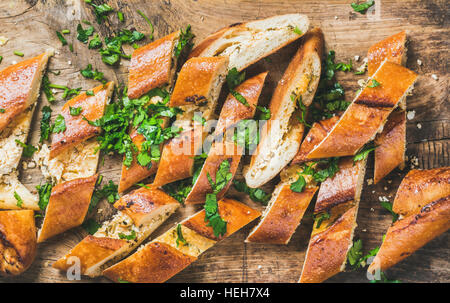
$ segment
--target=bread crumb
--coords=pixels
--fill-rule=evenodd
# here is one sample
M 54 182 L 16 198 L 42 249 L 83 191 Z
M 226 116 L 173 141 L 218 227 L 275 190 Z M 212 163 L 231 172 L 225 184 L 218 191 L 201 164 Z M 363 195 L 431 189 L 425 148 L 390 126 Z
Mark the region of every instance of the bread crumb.
M 420 67 L 422 65 L 422 61 L 419 59 L 417 59 L 417 63 Z
M 413 111 L 409 111 L 408 110 L 407 115 L 408 120 L 410 120 L 414 119 L 415 115 L 415 110 L 411 110 Z
M 437 75 L 436 74 L 432 74 L 431 77 L 435 80 L 437 81 L 439 79 Z
M 419 166 L 419 161 L 417 157 L 415 156 L 414 155 L 411 159 L 411 168 L 413 168 Z
M 375 190 L 373 190 L 372 193 L 373 195 L 375 192 Z
M 422 128 L 422 125 L 419 123 L 417 123 L 417 128 L 420 129 Z
M 18 61 L 13 60 L 12 63 L 13 65 L 18 63 L 16 62 Z
M 26 170 L 28 167 L 26 162 L 22 162 L 23 169 Z
M 0 36 L 0 46 L 3 46 L 7 44 L 5 43 L 7 43 L 9 39 L 7 38 L 8 37 Z
M 373 183 L 373 179 L 369 178 L 368 180 L 367 178 L 367 183 L 368 185 L 372 185 Z
M 28 168 L 32 169 L 36 167 L 36 163 L 33 161 L 29 161 L 27 165 L 28 165 Z
M 385 186 L 384 189 L 386 191 L 389 189 Z
M 312 138 L 311 137 L 307 137 L 306 140 L 307 142 L 311 142 Z
M 335 20 L 339 19 L 338 18 L 338 16 L 334 16 Z
M 258 265 L 258 270 L 262 268 L 262 266 L 260 265 Z
M 68 63 L 70 65 L 73 63 L 69 60 Z
M 367 232 L 367 229 L 363 229 L 362 232 Z
M 379 196 L 379 201 L 382 202 L 389 202 L 389 199 L 385 196 Z
M 373 212 L 374 212 L 374 208 L 370 208 L 370 211 Z
M 392 182 L 392 180 L 387 180 L 387 181 L 390 185 Z
M 366 80 L 362 79 L 359 79 L 357 82 L 360 87 L 364 87 L 366 84 Z
M 355 55 L 354 58 L 355 61 L 358 62 L 360 58 L 360 56 L 359 55 Z

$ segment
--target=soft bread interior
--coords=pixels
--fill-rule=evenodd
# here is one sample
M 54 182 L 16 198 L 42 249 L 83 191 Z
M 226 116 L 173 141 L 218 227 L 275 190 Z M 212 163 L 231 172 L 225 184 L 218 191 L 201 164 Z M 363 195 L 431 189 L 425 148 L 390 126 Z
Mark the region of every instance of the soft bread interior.
M 14 173 L 0 177 L 0 209 L 26 209 L 39 210 L 38 201 L 38 197 L 32 194 L 18 179 L 17 173 Z M 22 199 L 23 203 L 21 207 L 18 206 L 18 202 L 14 195 L 15 192 Z
M 29 98 L 27 101 L 26 106 L 28 107 L 36 102 L 37 99 L 39 95 L 40 89 L 41 81 L 43 74 L 46 69 L 47 63 L 50 56 L 53 56 L 55 50 L 51 49 L 46 51 L 40 62 L 39 69 L 33 80 L 32 86 L 31 89 L 31 93 L 29 94 Z
M 230 69 L 235 67 L 240 71 L 251 64 L 268 55 L 285 45 L 299 38 L 301 36 L 293 31 L 297 27 L 302 33 L 306 33 L 309 27 L 309 21 L 307 16 L 299 14 L 288 14 L 250 22 L 230 27 L 223 35 L 203 51 L 200 55 L 205 57 L 218 56 L 228 56 L 230 59 L 229 65 Z

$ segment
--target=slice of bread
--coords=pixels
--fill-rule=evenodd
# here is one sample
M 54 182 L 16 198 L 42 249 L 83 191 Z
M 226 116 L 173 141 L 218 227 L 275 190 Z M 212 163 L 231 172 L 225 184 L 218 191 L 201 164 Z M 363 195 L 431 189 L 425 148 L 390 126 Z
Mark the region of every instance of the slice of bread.
M 14 210 L 10 211 L 0 211 L 0 276 L 15 276 L 20 274 L 27 270 L 32 263 L 37 253 L 36 230 L 34 215 L 33 210 Z
M 298 121 L 296 110 L 298 106 L 297 100 L 301 101 L 305 106 L 309 106 L 312 102 L 316 90 L 319 82 L 321 71 L 321 61 L 323 49 L 323 34 L 321 30 L 317 28 L 305 35 L 303 43 L 290 63 L 278 85 L 272 97 L 270 107 L 271 117 L 263 127 L 260 136 L 260 141 L 254 155 L 252 156 L 250 165 L 244 169 L 244 175 L 247 185 L 254 188 L 259 187 L 268 182 L 280 172 L 295 156 L 299 148 L 302 137 L 303 137 L 304 125 Z
M 38 203 L 39 199 L 36 195 L 31 193 L 28 188 L 21 183 L 18 178 L 17 172 L 14 172 L 8 175 L 4 175 L 0 177 L 0 209 L 14 209 L 16 210 L 23 209 L 40 210 Z M 15 196 L 15 192 L 22 200 L 22 204 L 21 205 Z
M 222 56 L 230 58 L 229 65 L 230 70 L 235 67 L 240 71 L 261 59 L 275 52 L 284 46 L 298 39 L 309 30 L 309 21 L 307 16 L 299 14 L 286 14 L 244 23 L 237 23 L 219 31 L 208 37 L 193 50 L 191 56 L 208 57 Z

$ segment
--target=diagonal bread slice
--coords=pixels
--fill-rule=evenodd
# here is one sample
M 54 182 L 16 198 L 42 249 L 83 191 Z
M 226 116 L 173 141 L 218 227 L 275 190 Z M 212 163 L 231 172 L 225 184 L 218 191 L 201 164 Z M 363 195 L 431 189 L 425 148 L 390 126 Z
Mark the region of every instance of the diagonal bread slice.
M 41 228 L 38 233 L 38 243 L 43 242 L 52 237 L 82 224 L 87 213 L 98 175 L 96 175 L 89 177 L 76 179 L 59 184 L 53 187 L 51 193 L 48 205 L 46 209 L 44 220 Z
M 283 244 L 288 244 L 292 236 L 299 225 L 304 214 L 315 194 L 318 188 L 316 183 L 309 175 L 302 175 L 305 179 L 307 183 L 305 189 L 301 192 L 295 192 L 290 189 L 290 185 L 298 179 L 298 175 L 304 170 L 303 166 L 292 165 L 284 169 L 281 173 L 281 181 L 276 187 L 273 192 L 271 199 L 263 213 L 259 223 L 251 232 L 248 236 L 245 242 L 258 243 Z
M 397 64 L 388 61 L 384 61 L 379 68 L 369 80 L 368 83 L 356 97 L 327 136 L 307 155 L 307 159 L 336 157 L 353 155 L 359 151 L 366 143 L 374 139 L 377 133 L 381 132 L 388 116 L 406 96 L 412 88 L 417 76 L 417 74 Z
M 218 202 L 218 208 L 220 216 L 227 222 L 227 233 L 218 240 L 214 235 L 212 228 L 205 221 L 205 211 L 203 210 L 181 222 L 181 232 L 187 243 L 177 243 L 177 232 L 175 228 L 171 229 L 164 234 L 138 249 L 135 253 L 122 261 L 104 270 L 103 273 L 107 278 L 115 282 L 124 281 L 139 283 L 162 283 L 181 271 L 196 260 L 203 252 L 212 246 L 219 240 L 229 236 L 258 217 L 260 213 L 254 209 L 250 208 L 239 202 L 229 199 L 223 199 Z
M 266 183 L 278 174 L 294 157 L 298 151 L 304 130 L 304 125 L 298 121 L 295 111 L 298 107 L 297 102 L 302 102 L 304 106 L 309 106 L 312 101 L 319 82 L 321 71 L 321 61 L 323 49 L 323 34 L 321 30 L 317 28 L 305 35 L 303 42 L 285 72 L 278 84 L 272 97 L 270 105 L 271 117 L 262 128 L 260 138 L 260 142 L 257 147 L 249 165 L 244 170 L 244 176 L 248 186 L 254 188 L 259 187 Z
M 48 61 L 49 57 L 53 55 L 53 51 L 49 50 L 36 57 L 28 59 L 8 67 L 1 71 L 0 72 L 0 108 L 5 111 L 0 116 L 0 132 L 4 130 L 11 122 L 28 108 L 35 103 L 39 94 L 40 83 Z
M 347 157 L 339 159 L 339 170 L 333 178 L 329 178 L 322 182 L 319 191 L 317 200 L 314 211 L 315 222 L 306 255 L 301 276 L 299 282 L 304 283 L 319 283 L 324 281 L 340 272 L 344 271 L 347 259 L 347 254 L 353 243 L 353 233 L 356 226 L 356 221 L 359 204 L 364 178 L 367 159 L 361 160 L 353 164 L 353 157 Z
M 286 14 L 249 22 L 233 24 L 226 28 L 222 29 L 208 37 L 196 47 L 195 47 L 190 56 L 207 57 L 223 56 L 229 57 L 229 69 L 236 68 L 240 71 L 261 59 L 275 52 L 284 46 L 300 38 L 309 28 L 309 21 L 307 16 L 299 14 Z
M 406 98 L 399 106 L 400 110 L 392 112 L 389 116 L 382 132 L 375 137 L 375 143 L 377 147 L 375 151 L 374 183 L 376 184 L 396 167 L 398 166 L 403 169 L 405 160 L 406 140 L 406 115 L 405 111 L 406 105 Z M 379 42 L 371 46 L 368 52 L 368 68 L 369 76 L 373 75 L 376 71 L 381 63 L 385 60 L 399 64 L 405 65 L 406 61 L 406 55 L 407 51 L 406 46 L 407 39 L 405 30 Z
M 35 258 L 37 250 L 36 233 L 34 214 L 33 210 L 14 210 L 10 211 L 0 211 L 0 276 L 15 276 L 21 274 L 29 268 Z
M 439 199 L 450 195 L 450 167 L 443 167 L 439 168 L 426 170 L 411 170 L 404 178 L 398 188 L 393 204 L 393 211 L 403 216 L 409 216 L 417 213 L 428 204 Z
M 8 209 L 17 210 L 21 209 L 40 210 L 38 203 L 39 200 L 37 196 L 33 194 L 19 181 L 18 176 L 16 171 L 8 175 L 4 175 L 0 177 L 0 209 Z M 16 195 L 22 199 L 22 204 L 20 205 L 16 196 Z
M 377 254 L 368 269 L 368 273 L 375 274 L 380 270 L 385 270 L 389 268 L 411 255 L 417 250 L 435 238 L 449 230 L 450 226 L 450 196 L 446 196 L 427 204 L 417 213 L 408 216 L 395 222 L 388 230 L 381 246 Z
M 119 261 L 126 256 L 141 243 L 172 214 L 176 211 L 180 204 L 162 191 L 150 185 L 148 185 L 123 196 L 113 205 L 118 209 L 118 213 L 110 221 L 104 222 L 102 226 L 94 235 L 85 237 L 82 241 L 73 248 L 70 252 L 53 264 L 54 268 L 66 271 L 72 266 L 71 257 L 75 257 L 80 260 L 81 270 L 81 274 L 93 277 L 100 276 L 104 269 Z M 136 237 L 129 237 L 134 234 Z

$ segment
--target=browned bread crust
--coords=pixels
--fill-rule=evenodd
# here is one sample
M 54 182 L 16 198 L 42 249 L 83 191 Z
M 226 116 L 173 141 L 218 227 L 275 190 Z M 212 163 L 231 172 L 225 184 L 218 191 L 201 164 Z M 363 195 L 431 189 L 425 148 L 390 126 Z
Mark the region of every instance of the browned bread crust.
M 70 251 L 67 255 L 53 263 L 52 267 L 61 270 L 67 271 L 74 264 L 70 262 L 68 263 L 70 257 L 73 256 L 79 258 L 81 269 L 81 274 L 85 275 L 87 270 L 113 254 L 123 246 L 127 245 L 127 240 L 95 237 L 91 235 L 88 235 Z
M 59 184 L 53 187 L 47 208 L 43 224 L 38 236 L 38 244 L 56 235 L 64 232 L 74 227 L 81 225 L 87 213 L 95 185 L 98 175 L 97 173 L 96 175 L 89 177 L 76 179 Z
M 234 176 L 238 168 L 243 149 L 233 142 L 223 141 L 225 142 L 214 142 L 197 179 L 185 200 L 185 204 L 191 204 L 204 203 L 206 198 L 206 194 L 214 192 L 208 180 L 208 174 L 215 183 L 216 173 L 223 161 L 228 161 L 230 164 L 230 173 Z M 228 183 L 217 195 L 217 199 L 221 199 L 225 194 L 232 182 L 232 178 Z
M 418 214 L 409 216 L 394 223 L 388 230 L 385 238 L 375 258 L 369 267 L 368 272 L 372 273 L 378 269 L 384 270 L 396 264 L 407 257 L 411 255 L 417 250 L 433 239 L 445 232 L 450 228 L 450 195 L 425 205 Z
M 357 96 L 353 102 L 347 109 L 338 122 L 323 140 L 307 155 L 307 159 L 323 158 L 345 156 L 353 155 L 357 152 L 369 141 L 373 139 L 383 126 L 387 118 L 392 111 L 411 88 L 417 78 L 417 74 L 397 64 L 387 61 L 386 60 L 372 77 L 381 85 L 374 87 L 366 86 Z M 370 79 L 368 83 L 373 83 Z
M 227 27 L 225 27 L 212 34 L 208 36 L 193 48 L 191 52 L 188 57 L 188 59 L 195 57 L 199 57 L 202 52 L 214 42 L 223 35 L 223 33 L 233 26 L 232 24 L 231 26 Z M 241 23 L 236 24 L 237 25 Z
M 212 227 L 208 226 L 205 222 L 205 214 L 204 210 L 201 211 L 184 221 L 182 224 L 201 235 L 209 239 L 216 240 L 216 241 L 227 237 L 231 235 L 246 225 L 260 216 L 260 212 L 245 205 L 235 200 L 224 198 L 218 202 L 219 215 L 227 222 L 227 230 L 225 235 L 220 238 L 215 237 Z
M 401 65 L 403 64 L 406 58 L 406 50 L 405 46 L 406 42 L 406 32 L 402 31 L 383 40 L 371 46 L 368 51 L 368 71 L 369 75 L 374 74 L 383 61 L 387 59 L 389 61 Z
M 299 283 L 319 283 L 324 281 L 342 271 L 347 259 L 347 255 L 348 251 L 352 245 L 352 241 L 353 231 L 356 226 L 356 219 L 357 207 L 355 206 L 347 211 L 330 227 L 324 231 L 313 236 L 310 241 Z
M 311 152 L 315 145 L 319 144 L 326 136 L 337 122 L 340 116 L 336 115 L 328 119 L 322 120 L 314 123 L 303 141 L 297 154 L 292 161 L 291 164 L 300 164 L 313 160 L 315 159 L 306 159 L 306 156 Z
M 403 166 L 404 162 L 406 145 L 406 113 L 403 109 L 398 111 L 395 111 L 390 114 L 384 127 L 382 133 L 378 134 L 374 140 L 376 148 L 374 152 L 375 156 L 374 181 L 375 185 L 394 169 L 398 166 Z
M 36 101 L 36 97 L 38 96 L 42 73 L 46 66 L 48 59 L 51 54 L 50 52 L 46 52 L 36 57 L 31 58 L 10 66 L 0 71 L 0 108 L 5 111 L 0 115 L 0 132 L 16 117 L 27 109 L 32 103 Z
M 173 53 L 181 31 L 177 31 L 173 33 L 135 50 L 132 55 L 129 68 L 128 87 L 128 97 L 133 99 L 138 98 L 152 89 L 162 86 L 166 84 L 171 84 L 173 78 L 174 64 L 177 62 L 172 58 L 174 57 Z
M 215 80 L 228 63 L 228 59 L 223 57 L 206 57 L 202 58 L 191 58 L 184 64 L 179 73 L 170 101 L 170 106 L 173 107 L 187 105 L 203 105 L 211 101 L 207 99 L 211 94 L 211 90 L 214 89 Z
M 225 130 L 242 120 L 252 118 L 256 110 L 256 106 L 264 84 L 264 82 L 268 72 L 263 72 L 245 81 L 234 89 L 245 98 L 249 105 L 245 105 L 240 102 L 231 94 L 228 95 L 222 107 L 220 115 L 214 132 L 215 136 L 219 136 L 225 132 Z
M 281 190 L 276 200 L 271 208 L 261 221 L 261 222 L 249 236 L 246 240 L 246 242 L 281 244 L 287 244 L 297 228 L 309 204 L 318 188 L 317 186 L 306 188 L 300 193 L 294 192 L 290 189 L 290 185 L 285 185 Z
M 92 89 L 94 96 L 88 96 L 85 92 L 66 102 L 62 108 L 61 113 L 65 120 L 66 130 L 52 135 L 52 143 L 50 151 L 50 159 L 56 156 L 66 149 L 95 136 L 100 133 L 100 128 L 89 124 L 84 118 L 90 121 L 94 121 L 102 117 L 108 100 L 113 90 L 113 82 L 110 82 L 104 85 L 101 85 Z M 76 116 L 72 116 L 70 113 L 70 107 L 81 107 L 82 111 L 80 115 Z
M 393 205 L 393 211 L 404 216 L 407 216 L 418 213 L 423 207 L 431 202 L 450 195 L 450 167 L 443 167 L 429 170 L 411 170 L 402 181 L 398 189 Z
M 115 282 L 124 281 L 136 283 L 163 283 L 176 274 L 181 271 L 197 259 L 197 258 L 182 253 L 171 246 L 163 243 L 156 242 L 152 242 L 143 247 L 143 248 L 134 254 L 102 272 L 107 278 Z
M 18 275 L 27 270 L 32 263 L 36 255 L 37 248 L 36 235 L 36 230 L 34 216 L 34 212 L 31 210 L 15 210 L 11 211 L 0 211 L 0 276 L 11 276 Z
M 193 174 L 194 159 L 195 155 L 199 155 L 203 144 L 203 134 L 201 128 L 196 127 L 196 128 L 183 132 L 177 137 L 171 139 L 165 143 L 161 156 L 157 172 L 154 180 L 153 185 L 160 187 L 166 184 L 191 177 Z
M 179 204 L 179 202 L 161 190 L 151 185 L 147 185 L 121 197 L 114 205 L 115 208 L 128 215 L 138 227 L 144 224 L 150 223 L 149 221 L 155 217 L 154 213 L 160 208 L 168 204 Z

